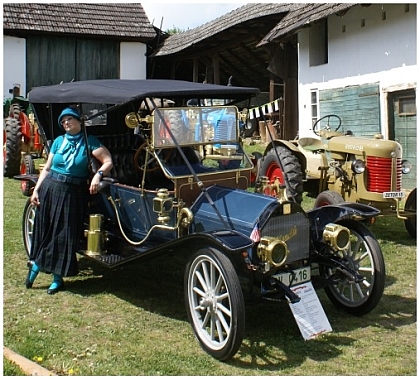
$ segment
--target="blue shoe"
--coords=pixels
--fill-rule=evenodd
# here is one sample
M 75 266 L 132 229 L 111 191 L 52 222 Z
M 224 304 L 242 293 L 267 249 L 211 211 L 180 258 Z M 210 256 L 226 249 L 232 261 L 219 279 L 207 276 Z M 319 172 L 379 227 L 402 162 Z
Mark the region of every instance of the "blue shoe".
M 35 262 L 31 261 L 28 261 L 27 265 L 29 269 L 28 272 L 25 283 L 27 289 L 33 288 L 32 287 L 33 283 L 35 280 L 39 272 L 39 269 Z
M 52 283 L 48 289 L 47 290 L 47 294 L 51 295 L 55 294 L 61 290 L 65 289 L 64 288 L 64 282 L 62 276 L 54 275 L 54 279 Z

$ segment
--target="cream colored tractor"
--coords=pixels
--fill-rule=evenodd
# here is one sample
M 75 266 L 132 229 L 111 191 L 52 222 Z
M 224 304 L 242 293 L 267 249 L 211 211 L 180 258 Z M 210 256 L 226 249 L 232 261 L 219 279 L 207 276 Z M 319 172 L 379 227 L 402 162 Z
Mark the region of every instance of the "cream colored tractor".
M 260 165 L 259 178 L 265 177 L 272 185 L 272 195 L 279 193 L 275 184 L 281 185 L 288 181 L 292 191 L 288 191 L 288 196 L 300 202 L 304 190 L 316 196 L 315 207 L 346 202 L 356 202 L 370 205 L 380 210 L 382 215 L 393 216 L 403 220 L 409 235 L 416 238 L 416 188 L 407 195 L 402 186 L 402 175 L 411 172 L 411 163 L 403 158 L 402 146 L 396 141 L 385 140 L 379 133 L 372 138 L 355 137 L 351 132 L 339 132 L 341 125 L 341 119 L 336 115 L 327 115 L 320 119 L 314 124 L 313 132 L 321 138 L 304 137 L 292 141 L 274 140 L 267 147 Z

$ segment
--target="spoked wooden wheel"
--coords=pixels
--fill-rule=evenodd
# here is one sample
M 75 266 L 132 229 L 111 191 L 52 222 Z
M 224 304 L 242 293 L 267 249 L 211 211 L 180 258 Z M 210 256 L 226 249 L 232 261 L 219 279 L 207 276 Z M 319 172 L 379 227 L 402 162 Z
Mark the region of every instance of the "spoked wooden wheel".
M 204 248 L 197 251 L 192 257 L 187 266 L 185 274 L 185 297 L 188 316 L 196 336 L 202 348 L 216 359 L 223 361 L 230 359 L 238 350 L 243 340 L 245 325 L 245 313 L 243 296 L 238 277 L 230 260 L 219 250 L 212 248 Z
M 328 277 L 335 278 L 336 282 L 327 286 L 325 290 L 331 302 L 336 306 L 343 309 L 352 314 L 360 316 L 369 312 L 377 305 L 381 298 L 384 290 L 385 280 L 385 265 L 383 256 L 379 245 L 373 235 L 367 227 L 361 223 L 356 221 L 342 221 L 341 224 L 350 230 L 350 239 L 351 243 L 348 249 L 337 254 L 345 264 L 364 278 L 362 282 L 356 282 L 350 279 L 341 271 L 334 268 L 330 268 L 326 270 Z
M 34 224 L 35 220 L 36 206 L 33 205 L 30 198 L 28 198 L 24 210 L 22 223 L 22 227 L 23 239 L 26 252 L 28 259 L 29 257 L 32 243 L 33 235 Z

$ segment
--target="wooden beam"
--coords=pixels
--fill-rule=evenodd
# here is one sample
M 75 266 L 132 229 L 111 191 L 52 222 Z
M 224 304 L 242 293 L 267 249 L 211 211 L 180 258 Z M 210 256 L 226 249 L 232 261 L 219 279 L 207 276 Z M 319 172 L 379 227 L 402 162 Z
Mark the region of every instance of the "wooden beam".
M 198 60 L 199 59 L 195 58 L 193 60 L 193 82 L 196 82 L 197 84 L 199 77 L 198 79 L 199 65 Z
M 220 72 L 219 61 L 219 57 L 217 52 L 214 52 L 212 56 L 213 75 L 213 83 L 216 84 L 220 84 Z

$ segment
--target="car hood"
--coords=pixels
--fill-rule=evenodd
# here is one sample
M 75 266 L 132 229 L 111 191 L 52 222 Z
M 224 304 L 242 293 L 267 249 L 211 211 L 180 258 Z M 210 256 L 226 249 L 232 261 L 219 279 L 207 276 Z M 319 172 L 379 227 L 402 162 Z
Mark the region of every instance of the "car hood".
M 215 185 L 206 189 L 207 195 L 203 193 L 199 196 L 190 209 L 194 215 L 194 220 L 195 232 L 207 231 L 225 229 L 227 224 L 230 229 L 240 232 L 249 237 L 256 226 L 258 227 L 279 204 L 277 199 L 256 193 L 251 193 L 243 190 L 227 188 Z M 216 212 L 215 206 L 226 223 L 225 224 L 221 221 Z M 208 200 L 211 199 L 212 203 Z

